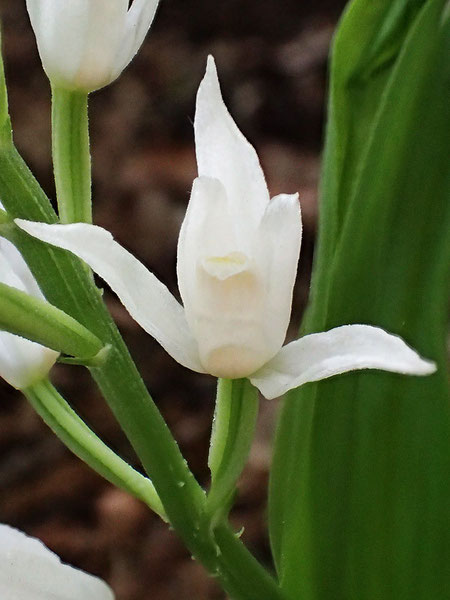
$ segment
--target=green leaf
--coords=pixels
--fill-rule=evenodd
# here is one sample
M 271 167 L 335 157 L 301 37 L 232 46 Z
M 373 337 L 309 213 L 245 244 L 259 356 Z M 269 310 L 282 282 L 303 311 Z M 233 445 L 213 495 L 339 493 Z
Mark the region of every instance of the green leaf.
M 335 170 L 336 185 L 323 187 L 322 208 L 327 218 L 338 224 L 328 237 L 323 227 L 319 253 L 327 249 L 315 266 L 327 292 L 321 296 L 317 290 L 303 327 L 307 333 L 349 323 L 369 323 L 401 335 L 408 343 L 439 364 L 438 374 L 424 379 L 379 373 L 350 374 L 307 386 L 290 394 L 285 400 L 278 429 L 271 488 L 270 518 L 272 544 L 284 591 L 291 597 L 313 600 L 449 600 L 450 563 L 450 415 L 446 366 L 446 344 L 450 243 L 450 173 L 448 167 L 450 140 L 449 22 L 444 0 L 427 0 L 412 21 L 378 100 L 370 131 L 359 155 L 343 150 L 354 182 L 348 182 L 346 168 L 326 164 L 325 173 Z M 367 3 L 359 0 L 353 4 L 355 20 L 343 21 L 342 39 L 359 39 L 358 10 L 363 24 Z M 335 75 L 350 69 L 344 51 L 335 60 L 334 83 L 342 94 L 349 83 Z M 348 97 L 349 104 L 334 105 L 336 121 L 357 110 L 358 95 Z M 331 149 L 339 144 L 341 133 L 331 132 L 326 160 L 333 161 Z M 391 6 L 416 8 L 419 3 L 391 2 Z M 364 81 L 360 82 L 360 103 L 365 92 Z M 341 186 L 348 191 L 345 198 L 340 195 Z M 367 93 L 373 93 L 368 80 Z
M 220 379 L 218 385 L 216 404 L 208 463 L 210 468 L 212 479 L 211 488 L 207 498 L 205 511 L 211 519 L 213 527 L 216 521 L 227 516 L 235 490 L 237 481 L 245 465 L 253 439 L 258 414 L 259 402 L 258 392 L 247 379 L 232 380 L 226 379 Z
M 319 248 L 315 256 L 315 268 L 313 273 L 310 300 L 307 313 L 309 319 L 317 325 L 324 316 L 324 310 L 330 289 L 329 266 L 333 261 L 335 247 L 339 239 L 350 198 L 354 197 L 356 182 L 381 108 L 383 95 L 410 28 L 425 0 L 394 1 L 388 0 L 368 3 L 363 0 L 356 0 L 348 5 L 335 36 L 330 65 L 330 77 L 326 144 L 324 153 L 321 183 L 321 209 L 318 234 Z
M 48 381 L 42 381 L 22 391 L 36 411 L 66 446 L 98 473 L 113 484 L 126 491 L 144 502 L 163 519 L 166 520 L 164 510 L 151 481 L 136 471 L 118 456 L 107 446 L 97 436 L 72 409 L 66 401 Z
M 7 91 L 3 63 L 0 59 L 0 144 L 12 142 L 12 135 L 11 124 L 9 116 Z M 1 31 L 0 34 L 0 47 L 2 43 Z
M 24 337 L 56 351 L 84 359 L 91 358 L 98 354 L 104 346 L 98 338 L 73 318 L 44 300 L 32 296 L 13 287 L 0 283 L 0 329 Z

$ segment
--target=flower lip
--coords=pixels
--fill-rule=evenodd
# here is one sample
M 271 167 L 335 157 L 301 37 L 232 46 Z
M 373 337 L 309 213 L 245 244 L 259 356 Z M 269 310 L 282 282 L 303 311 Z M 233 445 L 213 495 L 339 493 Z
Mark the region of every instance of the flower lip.
M 201 259 L 201 267 L 211 276 L 222 281 L 234 276 L 247 270 L 250 262 L 247 256 L 241 252 L 232 252 L 222 256 L 211 256 Z

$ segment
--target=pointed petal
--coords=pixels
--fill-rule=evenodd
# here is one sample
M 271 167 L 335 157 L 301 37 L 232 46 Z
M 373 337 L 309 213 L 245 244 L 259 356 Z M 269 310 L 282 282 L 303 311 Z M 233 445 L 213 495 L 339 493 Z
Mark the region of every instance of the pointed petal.
M 194 127 L 197 159 L 199 175 L 217 179 L 224 185 L 231 208 L 231 217 L 241 230 L 243 239 L 258 226 L 269 200 L 268 190 L 258 157 L 254 149 L 239 130 L 229 113 L 223 101 L 213 56 L 209 56 L 207 65 L 206 74 L 200 85 L 198 92 Z
M 298 194 L 289 195 L 281 194 L 270 201 L 258 231 L 258 247 L 254 254 L 259 263 L 259 269 L 266 281 L 265 306 L 265 338 L 270 341 L 273 355 L 283 346 L 290 319 L 293 291 L 299 259 L 302 233 L 302 222 Z
M 199 360 L 197 344 L 188 327 L 183 308 L 164 285 L 141 263 L 115 241 L 109 232 L 99 227 L 80 223 L 68 225 L 50 225 L 16 219 L 16 224 L 31 235 L 46 242 L 72 252 L 87 263 L 99 276 L 103 278 L 114 291 L 130 314 L 146 332 L 153 336 L 177 362 L 190 369 L 199 372 L 204 372 Z
M 429 375 L 436 371 L 436 364 L 422 358 L 399 337 L 388 333 L 379 328 L 360 324 L 337 327 L 327 332 L 308 335 L 285 346 L 274 358 L 251 377 L 251 381 L 269 400 L 281 395 L 289 390 L 309 382 L 316 381 L 357 369 L 377 369 L 409 375 Z
M 58 556 L 45 547 L 42 542 L 6 525 L 0 525 L 0 597 L 5 599 L 24 600 L 50 600 L 86 600 L 90 599 L 103 600 L 114 600 L 114 596 L 110 588 L 101 580 L 82 571 L 61 563 Z
M 122 71 L 131 61 L 138 51 L 144 41 L 145 37 L 153 22 L 159 2 L 159 0 L 134 0 L 127 14 L 125 29 L 125 34 L 116 60 L 115 77 L 119 75 Z

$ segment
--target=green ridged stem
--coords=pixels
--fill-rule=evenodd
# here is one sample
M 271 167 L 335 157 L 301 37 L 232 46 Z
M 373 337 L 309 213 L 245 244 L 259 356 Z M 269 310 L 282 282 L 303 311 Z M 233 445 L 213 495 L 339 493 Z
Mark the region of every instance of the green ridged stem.
M 238 479 L 246 463 L 253 439 L 257 420 L 259 405 L 259 398 L 257 389 L 246 379 L 231 380 L 222 378 L 218 383 L 216 404 L 208 463 L 210 468 L 212 481 L 206 502 L 206 513 L 213 524 L 218 520 L 226 518 L 232 501 Z
M 91 178 L 91 163 L 89 143 L 88 104 L 88 95 L 82 92 L 74 91 L 52 86 L 52 152 L 58 210 L 61 223 L 85 222 L 92 223 Z

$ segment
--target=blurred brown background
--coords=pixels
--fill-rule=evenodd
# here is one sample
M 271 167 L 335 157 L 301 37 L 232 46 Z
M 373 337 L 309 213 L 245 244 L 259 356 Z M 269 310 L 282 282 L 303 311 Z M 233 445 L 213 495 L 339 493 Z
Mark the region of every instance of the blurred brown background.
M 238 125 L 256 147 L 264 167 L 271 194 L 300 192 L 304 223 L 303 248 L 293 313 L 293 336 L 306 301 L 317 215 L 317 187 L 323 130 L 327 56 L 331 37 L 345 0 L 162 0 L 158 14 L 144 47 L 119 81 L 91 97 L 91 127 L 94 173 L 95 221 L 108 229 L 176 293 L 175 259 L 177 235 L 196 173 L 192 125 L 196 89 L 202 77 L 208 52 L 216 58 L 225 99 Z M 119 600 L 221 599 L 225 597 L 199 565 L 193 562 L 170 530 L 138 502 L 104 482 L 65 449 L 18 394 L 0 382 L 0 520 L 41 538 L 64 560 L 105 578 L 113 587 Z M 215 388 L 213 377 L 196 375 L 178 365 L 132 321 L 113 295 L 106 292 L 106 300 L 140 368 L 142 374 L 198 479 L 206 485 L 208 481 L 206 462 Z M 4 53 L 16 143 L 50 197 L 54 196 L 50 160 L 49 87 L 40 65 L 23 0 L 0 0 Z M 265 518 L 268 473 L 277 402 L 262 402 L 259 430 L 232 517 L 237 529 L 245 526 L 244 540 L 261 560 L 270 565 Z M 136 466 L 135 457 L 85 370 L 59 366 L 54 370 L 53 381 L 78 411 L 119 454 Z

